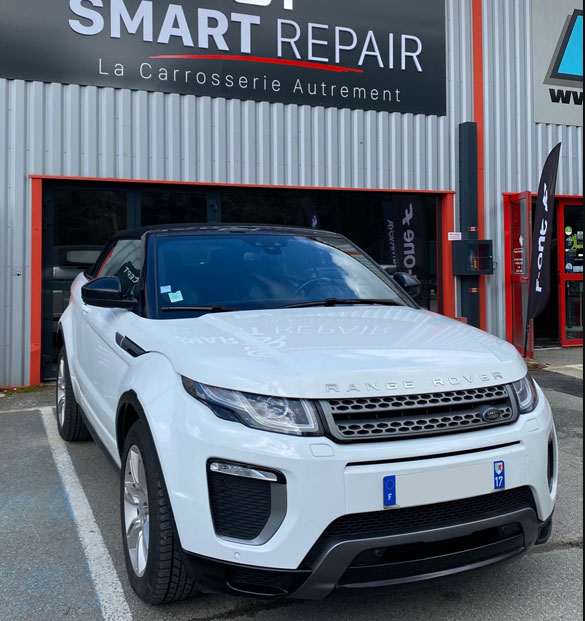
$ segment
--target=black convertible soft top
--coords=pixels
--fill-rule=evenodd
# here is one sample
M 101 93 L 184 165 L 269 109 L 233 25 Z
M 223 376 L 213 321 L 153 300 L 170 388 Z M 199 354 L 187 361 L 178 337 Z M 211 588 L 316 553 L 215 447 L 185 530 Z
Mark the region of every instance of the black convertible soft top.
M 323 235 L 343 238 L 343 235 L 329 231 L 299 227 L 279 225 L 251 224 L 233 224 L 225 223 L 217 224 L 195 223 L 157 225 L 137 228 L 120 231 L 113 236 L 110 241 L 122 239 L 141 239 L 146 233 L 163 234 L 176 233 L 183 234 L 194 232 L 223 232 L 227 233 L 252 232 L 262 232 L 278 234 L 317 235 Z

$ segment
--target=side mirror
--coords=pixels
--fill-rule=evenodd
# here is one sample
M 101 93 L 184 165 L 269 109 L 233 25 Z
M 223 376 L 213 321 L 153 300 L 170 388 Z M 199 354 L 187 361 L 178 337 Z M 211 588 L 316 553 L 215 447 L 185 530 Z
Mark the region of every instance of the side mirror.
M 392 275 L 396 283 L 412 297 L 417 297 L 421 292 L 421 282 L 414 276 L 408 273 L 399 272 Z
M 135 308 L 136 300 L 123 299 L 120 278 L 110 277 L 94 279 L 82 287 L 81 294 L 84 303 L 88 305 L 104 308 L 117 308 L 130 310 Z

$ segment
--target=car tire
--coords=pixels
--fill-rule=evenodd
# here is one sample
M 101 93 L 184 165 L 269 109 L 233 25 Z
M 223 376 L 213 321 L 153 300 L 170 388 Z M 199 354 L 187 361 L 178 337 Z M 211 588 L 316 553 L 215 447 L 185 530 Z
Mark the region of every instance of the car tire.
M 143 601 L 153 605 L 170 603 L 190 598 L 198 592 L 182 558 L 182 552 L 163 475 L 150 432 L 145 421 L 139 419 L 131 428 L 125 440 L 122 461 L 120 496 L 122 538 L 127 571 L 132 588 Z
M 56 402 L 56 414 L 58 430 L 62 439 L 68 442 L 72 442 L 85 441 L 90 439 L 90 434 L 88 429 L 84 422 L 78 405 L 76 401 L 72 385 L 65 348 L 62 347 L 58 356 L 57 377 Z

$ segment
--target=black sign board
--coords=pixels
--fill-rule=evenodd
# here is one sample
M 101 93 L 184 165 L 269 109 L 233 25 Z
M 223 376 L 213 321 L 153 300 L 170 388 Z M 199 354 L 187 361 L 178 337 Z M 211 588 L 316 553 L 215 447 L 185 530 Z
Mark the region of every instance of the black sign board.
M 406 113 L 446 115 L 445 1 L 438 0 L 213 0 L 0 0 L 0 77 L 262 101 Z

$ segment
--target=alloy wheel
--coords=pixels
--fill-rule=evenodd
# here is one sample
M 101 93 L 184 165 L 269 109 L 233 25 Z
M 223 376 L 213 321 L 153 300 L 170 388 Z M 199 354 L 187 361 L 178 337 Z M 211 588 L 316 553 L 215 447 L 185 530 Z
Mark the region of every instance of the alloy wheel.
M 124 473 L 124 514 L 125 534 L 130 561 L 134 571 L 139 578 L 143 576 L 147 566 L 149 547 L 150 524 L 148 496 L 146 476 L 143 459 L 140 450 L 137 445 L 132 445 L 127 454 Z
M 65 422 L 66 404 L 67 406 L 66 391 L 65 366 L 65 360 L 62 356 L 59 361 L 57 380 L 57 409 L 59 426 L 63 428 Z

